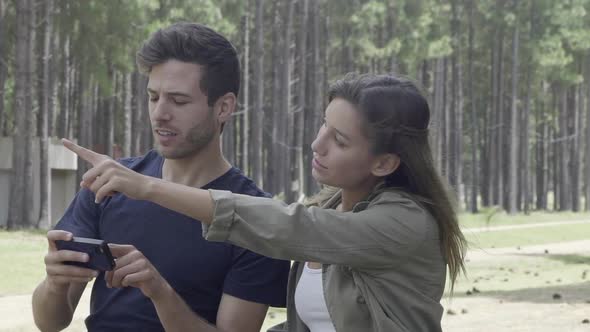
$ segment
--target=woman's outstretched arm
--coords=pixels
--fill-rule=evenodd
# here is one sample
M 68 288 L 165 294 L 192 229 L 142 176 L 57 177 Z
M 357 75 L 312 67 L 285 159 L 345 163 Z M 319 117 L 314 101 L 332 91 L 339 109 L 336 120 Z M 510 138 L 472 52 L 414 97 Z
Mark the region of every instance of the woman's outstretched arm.
M 110 196 L 116 193 L 121 193 L 133 199 L 148 200 L 165 207 L 196 219 L 206 224 L 211 224 L 214 206 L 209 191 L 182 185 L 138 173 L 120 164 L 108 156 L 100 154 L 80 146 L 66 139 L 62 139 L 64 146 L 75 153 L 82 159 L 90 163 L 93 167 L 84 174 L 82 178 L 81 186 L 89 189 L 95 193 L 96 203 L 101 202 L 106 196 Z

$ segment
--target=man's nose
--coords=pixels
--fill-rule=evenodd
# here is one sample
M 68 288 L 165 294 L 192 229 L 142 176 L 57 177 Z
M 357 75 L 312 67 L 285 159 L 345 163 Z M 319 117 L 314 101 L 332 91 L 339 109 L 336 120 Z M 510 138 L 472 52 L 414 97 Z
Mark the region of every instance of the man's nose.
M 152 112 L 152 116 L 154 120 L 165 121 L 169 121 L 172 117 L 172 115 L 169 109 L 167 103 L 162 99 L 164 98 L 160 98 L 153 107 Z

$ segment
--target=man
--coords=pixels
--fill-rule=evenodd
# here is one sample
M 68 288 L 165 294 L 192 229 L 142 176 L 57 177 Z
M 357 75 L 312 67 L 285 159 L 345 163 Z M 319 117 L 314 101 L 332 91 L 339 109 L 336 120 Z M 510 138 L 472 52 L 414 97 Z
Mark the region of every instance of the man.
M 47 276 L 33 293 L 33 312 L 36 324 L 42 331 L 59 330 L 67 327 L 87 283 L 95 277 L 91 298 L 90 316 L 85 320 L 88 331 L 217 331 L 259 331 L 269 305 L 284 306 L 289 263 L 264 257 L 232 245 L 206 242 L 202 237 L 201 222 L 151 203 L 136 200 L 114 193 L 106 200 L 96 204 L 94 193 L 86 188 L 80 191 L 54 230 L 48 232 L 49 251 L 45 258 Z M 157 149 L 139 157 L 120 160 L 123 165 L 143 174 L 194 187 L 229 190 L 238 193 L 260 196 L 265 195 L 255 184 L 225 160 L 220 149 L 220 136 L 224 123 L 228 121 L 236 107 L 239 84 L 239 63 L 235 49 L 226 39 L 214 31 L 199 24 L 179 23 L 158 31 L 145 43 L 136 56 L 139 69 L 148 74 L 149 114 Z M 111 250 L 116 259 L 116 269 L 103 275 L 89 269 L 63 264 L 64 261 L 87 261 L 87 255 L 78 252 L 56 249 L 55 240 L 69 240 L 73 236 L 98 238 L 121 245 L 112 245 Z

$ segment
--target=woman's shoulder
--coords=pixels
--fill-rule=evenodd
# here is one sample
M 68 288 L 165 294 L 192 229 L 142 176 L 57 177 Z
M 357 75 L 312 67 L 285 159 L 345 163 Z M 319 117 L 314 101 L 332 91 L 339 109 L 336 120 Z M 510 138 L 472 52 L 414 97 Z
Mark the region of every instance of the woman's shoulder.
M 429 203 L 427 199 L 421 198 L 421 197 L 410 193 L 399 188 L 394 187 L 390 187 L 377 190 L 371 194 L 367 200 L 368 205 L 389 204 L 396 204 L 405 206 L 409 208 L 420 210 L 426 210 L 425 205 Z
M 418 196 L 396 188 L 387 188 L 374 193 L 369 201 L 365 203 L 367 210 L 379 211 L 387 219 L 393 219 L 398 223 L 407 224 L 411 224 L 422 229 L 427 228 L 431 228 L 437 224 L 427 206 L 431 202 Z

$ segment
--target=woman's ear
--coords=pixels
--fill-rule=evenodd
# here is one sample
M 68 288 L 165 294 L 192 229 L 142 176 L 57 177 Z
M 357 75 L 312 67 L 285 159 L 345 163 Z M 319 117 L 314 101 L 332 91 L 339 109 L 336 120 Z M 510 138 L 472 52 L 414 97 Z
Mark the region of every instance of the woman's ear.
M 396 171 L 399 166 L 401 161 L 397 154 L 390 153 L 386 153 L 377 157 L 373 165 L 372 174 L 377 177 L 384 177 L 389 175 Z
M 222 96 L 216 101 L 215 110 L 216 115 L 219 123 L 224 123 L 228 121 L 234 112 L 236 107 L 237 101 L 236 97 L 234 93 L 229 92 Z

